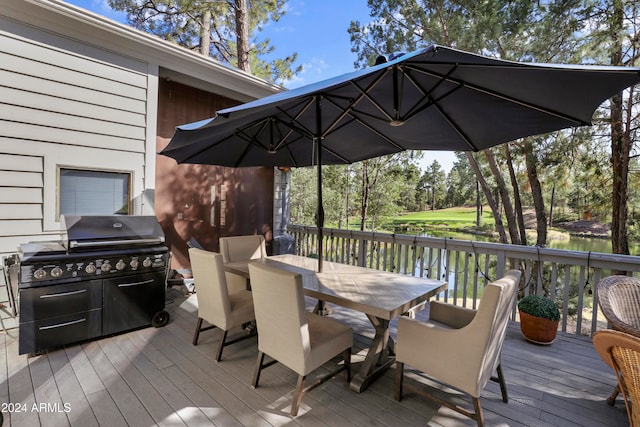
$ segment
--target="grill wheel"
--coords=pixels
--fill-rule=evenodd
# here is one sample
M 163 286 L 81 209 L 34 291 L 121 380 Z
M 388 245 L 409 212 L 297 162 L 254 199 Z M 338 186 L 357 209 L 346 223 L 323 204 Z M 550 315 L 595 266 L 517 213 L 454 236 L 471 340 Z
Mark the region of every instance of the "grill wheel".
M 165 310 L 161 310 L 161 311 L 156 312 L 152 318 L 151 323 L 152 326 L 156 328 L 165 326 L 169 321 L 170 317 L 169 313 Z

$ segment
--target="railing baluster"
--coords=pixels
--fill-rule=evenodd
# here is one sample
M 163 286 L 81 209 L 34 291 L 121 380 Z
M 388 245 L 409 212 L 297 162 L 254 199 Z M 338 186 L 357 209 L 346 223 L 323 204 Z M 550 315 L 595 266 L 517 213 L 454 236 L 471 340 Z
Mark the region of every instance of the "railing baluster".
M 563 302 L 562 325 L 562 331 L 565 332 L 567 331 L 568 305 L 569 299 L 570 282 L 571 274 L 571 269 L 569 265 L 565 265 L 565 277 L 563 289 Z
M 473 284 L 472 295 L 471 308 L 476 310 L 476 302 L 478 298 L 478 288 L 479 284 L 478 280 L 480 273 L 480 265 L 479 254 L 474 252 L 473 257 L 474 255 L 475 270 L 473 276 Z
M 597 287 L 595 286 L 600 280 L 602 270 L 598 268 L 594 269 L 593 286 L 592 284 L 593 289 L 592 296 L 592 312 L 591 327 L 591 331 L 596 331 L 598 326 L 598 315 L 599 307 L 598 302 Z
M 467 307 L 468 281 L 468 274 L 465 273 L 469 271 L 469 260 L 472 255 L 471 253 L 466 253 L 465 256 L 465 261 L 464 272 L 465 272 L 463 280 L 463 300 L 462 305 L 463 307 Z
M 446 239 L 445 241 L 445 248 L 443 249 L 444 263 L 444 270 L 443 272 L 439 274 L 439 279 L 443 279 L 449 283 L 450 280 L 449 275 L 450 267 L 449 263 L 450 257 L 450 252 L 446 247 Z M 449 302 L 448 301 L 449 291 L 445 292 L 445 302 Z
M 460 255 L 461 251 L 456 251 L 455 261 L 454 268 L 454 305 L 458 305 L 457 301 L 458 297 L 459 283 L 459 275 L 458 268 L 460 259 Z M 466 253 L 464 253 L 464 256 L 466 256 Z
M 585 269 L 587 268 L 584 266 L 580 266 L 579 280 L 578 289 L 578 301 L 577 310 L 576 333 L 581 335 L 582 321 L 583 313 L 582 313 L 584 289 L 586 284 Z

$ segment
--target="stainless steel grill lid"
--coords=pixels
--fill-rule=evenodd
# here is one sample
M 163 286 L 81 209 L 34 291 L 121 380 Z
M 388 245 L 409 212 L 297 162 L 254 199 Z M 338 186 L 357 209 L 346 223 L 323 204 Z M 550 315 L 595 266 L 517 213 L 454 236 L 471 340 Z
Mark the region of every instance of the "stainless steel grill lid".
M 61 223 L 67 234 L 66 246 L 69 251 L 78 250 L 103 249 L 111 247 L 119 247 L 133 245 L 159 245 L 164 244 L 166 238 L 156 216 L 127 216 L 113 215 L 111 216 L 61 216 Z

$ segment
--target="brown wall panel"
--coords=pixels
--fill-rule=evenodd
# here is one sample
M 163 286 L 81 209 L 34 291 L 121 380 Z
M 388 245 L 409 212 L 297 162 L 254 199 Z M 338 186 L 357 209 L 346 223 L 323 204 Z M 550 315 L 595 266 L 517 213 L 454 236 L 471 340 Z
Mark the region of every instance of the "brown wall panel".
M 187 242 L 194 237 L 205 249 L 218 251 L 218 237 L 251 234 L 264 234 L 270 242 L 273 219 L 273 182 L 274 176 L 272 168 L 228 168 L 215 166 L 179 164 L 169 157 L 158 155 L 156 161 L 155 213 L 163 227 L 172 252 L 172 269 L 190 269 Z M 217 110 L 237 104 L 235 101 L 174 82 L 161 80 L 159 88 L 157 152 L 165 147 L 173 134 L 176 126 L 212 117 Z

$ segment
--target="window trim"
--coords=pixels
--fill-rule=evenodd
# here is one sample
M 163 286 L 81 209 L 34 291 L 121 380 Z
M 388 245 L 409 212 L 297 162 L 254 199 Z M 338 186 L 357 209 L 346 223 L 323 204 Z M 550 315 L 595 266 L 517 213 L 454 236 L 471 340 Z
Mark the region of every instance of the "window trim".
M 60 222 L 61 208 L 61 171 L 64 170 L 83 171 L 88 172 L 103 173 L 128 175 L 127 196 L 127 207 L 128 215 L 132 215 L 133 203 L 132 195 L 133 193 L 133 186 L 134 172 L 130 170 L 124 170 L 101 168 L 82 167 L 67 165 L 56 165 L 56 196 L 55 221 Z

